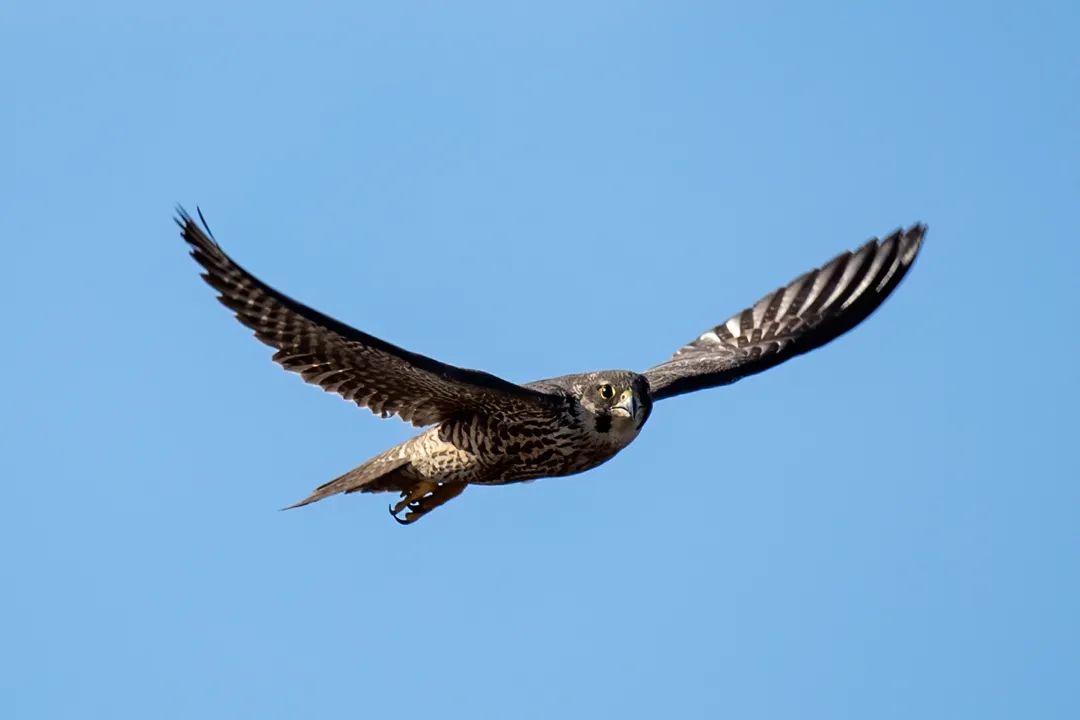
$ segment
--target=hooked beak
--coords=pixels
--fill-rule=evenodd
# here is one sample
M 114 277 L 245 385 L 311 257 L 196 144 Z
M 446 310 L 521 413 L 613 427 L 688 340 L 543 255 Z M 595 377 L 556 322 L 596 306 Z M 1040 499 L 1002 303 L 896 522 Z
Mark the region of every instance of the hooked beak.
M 625 390 L 617 403 L 611 408 L 614 415 L 623 415 L 630 418 L 637 418 L 640 406 L 632 390 Z

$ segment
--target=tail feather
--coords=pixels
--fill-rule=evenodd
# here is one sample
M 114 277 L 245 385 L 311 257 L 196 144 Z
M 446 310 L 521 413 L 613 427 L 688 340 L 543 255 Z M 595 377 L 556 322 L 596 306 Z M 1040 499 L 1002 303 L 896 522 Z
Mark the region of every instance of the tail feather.
M 310 495 L 296 503 L 282 509 L 287 510 L 307 505 L 335 494 L 344 493 L 395 489 L 381 482 L 376 485 L 375 481 L 408 465 L 410 460 L 399 446 L 373 458 L 344 474 L 316 488 Z

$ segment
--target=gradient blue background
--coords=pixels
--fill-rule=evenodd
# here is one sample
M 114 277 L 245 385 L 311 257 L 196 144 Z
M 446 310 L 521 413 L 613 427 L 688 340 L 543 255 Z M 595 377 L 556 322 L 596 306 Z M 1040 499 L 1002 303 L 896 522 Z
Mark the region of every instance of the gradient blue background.
M 1075 3 L 456 3 L 172 3 L 37 3 L 4 10 L 2 59 L 10 83 L 4 163 L 3 478 L 0 715 L 10 718 L 577 717 L 678 718 L 1080 718 L 1080 471 L 1076 443 L 1080 156 L 1080 26 Z M 350 497 L 283 514 L 276 509 L 412 432 L 399 421 L 381 421 L 282 372 L 201 284 L 170 219 L 174 202 L 202 206 L 224 247 L 262 278 L 320 309 L 403 346 L 519 381 L 609 366 L 643 369 L 784 281 L 871 236 L 920 220 L 931 226 L 924 254 L 900 291 L 863 327 L 823 350 L 731 387 L 661 403 L 642 438 L 612 462 L 586 475 L 497 489 L 478 488 L 407 530 L 386 517 L 386 497 Z

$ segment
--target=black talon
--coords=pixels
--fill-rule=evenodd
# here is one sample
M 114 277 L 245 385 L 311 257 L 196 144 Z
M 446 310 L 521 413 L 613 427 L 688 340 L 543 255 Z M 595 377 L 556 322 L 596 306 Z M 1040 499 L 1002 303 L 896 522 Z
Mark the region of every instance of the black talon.
M 398 518 L 396 514 L 394 514 L 393 507 L 392 505 L 389 505 L 388 508 L 389 513 L 396 522 L 401 525 L 405 525 L 409 524 L 409 521 Z

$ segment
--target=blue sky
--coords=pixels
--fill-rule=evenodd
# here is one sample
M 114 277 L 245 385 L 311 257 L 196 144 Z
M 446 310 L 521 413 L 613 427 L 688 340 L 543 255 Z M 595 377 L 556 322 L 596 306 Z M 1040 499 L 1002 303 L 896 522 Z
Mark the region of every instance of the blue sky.
M 1080 463 L 1076 455 L 1080 57 L 1076 3 L 306 3 L 194 3 L 171 4 L 36 2 L 5 9 L 2 36 L 14 107 L 3 182 L 6 277 L 1 290 L 13 348 L 4 354 L 3 472 L 0 700 L 20 718 L 448 717 L 1071 718 L 1080 715 Z M 781 283 L 869 237 L 921 219 L 931 226 L 924 254 L 899 292 L 861 328 L 819 352 L 733 386 L 660 403 L 641 438 L 612 462 L 586 475 L 494 489 L 476 488 L 409 529 L 390 522 L 384 497 L 346 497 L 283 514 L 277 509 L 412 432 L 400 421 L 381 421 L 282 372 L 200 283 L 170 220 L 174 202 L 202 206 L 225 249 L 268 282 L 338 318 L 411 349 L 518 381 L 607 366 L 642 369 Z

